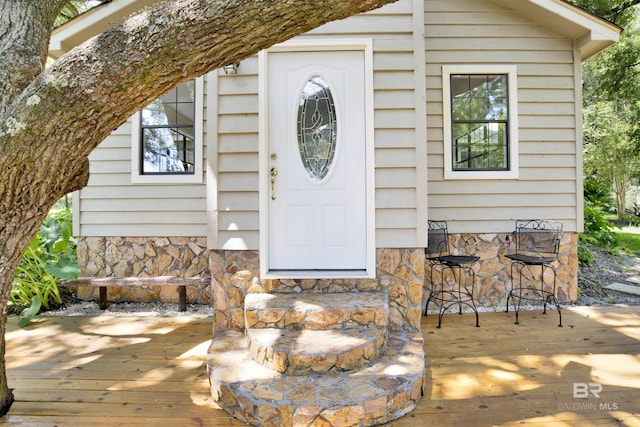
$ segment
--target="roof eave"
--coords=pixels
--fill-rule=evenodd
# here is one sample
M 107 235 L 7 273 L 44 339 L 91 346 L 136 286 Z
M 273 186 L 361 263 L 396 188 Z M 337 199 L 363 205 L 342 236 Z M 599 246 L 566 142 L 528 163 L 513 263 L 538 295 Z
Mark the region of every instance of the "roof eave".
M 557 32 L 573 40 L 582 60 L 586 59 L 618 41 L 620 36 L 621 28 L 585 10 L 572 5 L 563 0 L 491 0 L 495 3 L 508 8 L 540 22 Z M 156 3 L 161 0 L 113 0 L 87 12 L 55 29 L 52 33 L 49 49 L 49 57 L 56 59 L 74 47 L 79 45 L 90 38 L 108 29 L 139 10 Z
M 618 26 L 579 7 L 573 5 L 563 0 L 491 0 L 495 3 L 504 6 L 545 25 L 559 34 L 573 40 L 582 60 L 584 60 L 617 42 L 622 29 Z
M 51 36 L 48 55 L 51 58 L 56 59 L 87 40 L 107 30 L 117 24 L 123 21 L 128 17 L 137 12 L 160 1 L 161 0 L 111 0 L 84 13 L 77 17 L 54 29 Z

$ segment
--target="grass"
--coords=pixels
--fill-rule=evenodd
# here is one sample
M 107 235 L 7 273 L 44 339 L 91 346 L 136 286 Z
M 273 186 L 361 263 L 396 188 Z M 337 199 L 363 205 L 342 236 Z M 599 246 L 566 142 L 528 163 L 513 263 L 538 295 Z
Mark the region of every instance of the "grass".
M 625 228 L 624 230 L 616 232 L 616 246 L 622 249 L 628 253 L 631 253 L 636 255 L 640 255 L 640 229 L 636 227 L 633 229 L 629 229 Z

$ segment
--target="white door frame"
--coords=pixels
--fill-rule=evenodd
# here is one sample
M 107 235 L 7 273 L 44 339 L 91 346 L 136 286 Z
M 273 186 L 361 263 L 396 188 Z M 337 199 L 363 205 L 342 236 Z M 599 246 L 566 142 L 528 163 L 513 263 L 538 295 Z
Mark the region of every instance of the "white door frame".
M 303 278 L 376 278 L 375 219 L 375 185 L 374 162 L 374 122 L 373 69 L 373 44 L 371 39 L 342 39 L 338 40 L 296 39 L 272 47 L 259 53 L 259 181 L 260 203 L 260 273 L 262 278 Z M 270 192 L 268 182 L 269 178 L 268 127 L 268 55 L 273 52 L 318 51 L 337 51 L 340 50 L 359 50 L 364 52 L 365 82 L 365 148 L 366 198 L 366 270 L 334 271 L 327 270 L 315 271 L 280 271 L 274 272 L 269 270 L 269 228 L 268 223 Z

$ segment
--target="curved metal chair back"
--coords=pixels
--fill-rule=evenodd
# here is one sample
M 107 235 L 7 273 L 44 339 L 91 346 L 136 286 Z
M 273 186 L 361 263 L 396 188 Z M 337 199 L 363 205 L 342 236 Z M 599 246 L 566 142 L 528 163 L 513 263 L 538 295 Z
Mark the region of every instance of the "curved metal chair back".
M 449 249 L 449 241 L 448 230 L 446 221 L 436 221 L 428 220 L 428 245 L 425 249 L 425 254 L 428 259 L 433 259 L 448 255 L 450 254 Z
M 517 220 L 513 237 L 514 251 L 509 254 L 524 257 L 523 261 L 529 260 L 534 263 L 538 259 L 546 263 L 555 261 L 558 255 L 562 233 L 562 223 L 554 221 L 535 219 L 537 220 Z

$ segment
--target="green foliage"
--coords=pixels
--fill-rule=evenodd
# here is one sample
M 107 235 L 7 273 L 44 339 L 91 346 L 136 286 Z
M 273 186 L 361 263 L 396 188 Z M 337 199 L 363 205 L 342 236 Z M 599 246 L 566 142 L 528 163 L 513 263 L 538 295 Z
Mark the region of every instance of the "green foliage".
M 640 227 L 640 216 L 632 214 L 625 214 L 622 219 L 625 224 L 629 226 L 636 227 Z
M 56 19 L 54 24 L 54 28 L 59 26 L 85 12 L 92 8 L 100 5 L 100 4 L 108 2 L 112 0 L 68 0 L 63 6 L 59 14 Z
M 584 224 L 585 228 L 584 232 L 580 234 L 578 245 L 578 257 L 580 265 L 591 265 L 595 260 L 590 245 L 595 246 L 603 247 L 614 253 L 617 249 L 615 244 L 616 240 L 616 236 L 615 229 L 621 228 L 607 219 L 607 214 L 603 209 L 600 203 L 585 196 L 584 205 Z
M 595 262 L 595 258 L 591 249 L 586 243 L 581 235 L 578 244 L 578 256 L 579 264 L 587 266 L 591 265 Z
M 597 100 L 612 100 L 635 101 L 640 93 L 640 88 L 637 84 L 640 78 L 637 68 L 637 60 L 640 50 L 638 24 L 638 8 L 634 6 L 635 0 L 573 0 L 572 3 L 584 8 L 606 19 L 623 28 L 619 42 L 587 60 L 583 66 L 585 97 L 585 106 L 591 104 Z
M 584 183 L 584 198 L 590 202 L 595 206 L 605 211 L 609 211 L 612 207 L 611 191 L 610 186 L 606 183 L 592 179 L 586 179 Z
M 635 13 L 632 9 L 636 2 L 633 0 L 570 0 L 569 2 L 588 10 L 591 12 L 620 26 L 625 27 L 634 19 Z
M 22 328 L 26 326 L 30 322 L 33 317 L 35 317 L 40 310 L 42 304 L 42 300 L 39 295 L 35 295 L 31 301 L 31 305 L 21 313 L 20 318 L 18 322 L 18 326 Z
M 13 281 L 13 288 L 9 299 L 14 305 L 14 311 L 24 310 L 21 322 L 27 324 L 39 311 L 41 306 L 45 309 L 49 309 L 51 303 L 62 303 L 58 285 L 58 279 L 76 279 L 80 272 L 80 268 L 76 262 L 76 244 L 72 234 L 71 210 L 67 209 L 50 213 L 45 220 L 24 254 Z
M 603 209 L 587 199 L 585 199 L 584 214 L 584 222 L 585 228 L 584 233 L 581 234 L 580 239 L 588 243 L 605 247 L 611 247 L 615 240 L 615 234 L 614 230 L 620 228 L 619 226 L 609 221 L 606 213 Z
M 638 147 L 635 135 L 638 131 L 638 127 L 634 120 L 640 120 L 632 110 L 629 103 L 600 100 L 584 107 L 584 136 L 585 140 L 584 149 L 584 168 L 586 176 L 595 182 L 606 184 L 610 190 L 614 190 L 616 197 L 616 211 L 620 219 L 624 215 L 626 206 L 627 190 L 640 174 L 640 164 L 637 160 Z
M 640 28 L 636 0 L 573 0 L 572 2 L 624 28 L 619 42 L 585 61 L 582 66 L 584 111 L 583 119 L 584 135 L 584 167 L 585 177 L 608 185 L 610 191 L 616 194 L 616 211 L 619 219 L 625 214 L 627 194 L 627 189 L 637 181 L 640 174 L 640 164 L 637 160 L 640 150 L 640 75 L 638 67 L 638 59 L 640 55 Z

